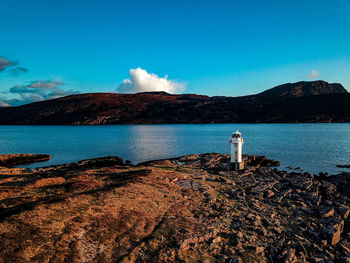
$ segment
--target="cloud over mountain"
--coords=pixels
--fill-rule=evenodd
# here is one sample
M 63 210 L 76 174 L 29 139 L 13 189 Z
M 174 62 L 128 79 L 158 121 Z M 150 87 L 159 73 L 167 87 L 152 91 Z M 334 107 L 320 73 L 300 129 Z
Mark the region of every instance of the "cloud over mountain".
M 42 80 L 37 81 L 32 81 L 25 85 L 16 85 L 9 89 L 8 93 L 12 95 L 16 95 L 17 98 L 6 100 L 2 99 L 2 103 L 5 104 L 5 103 L 14 106 L 34 102 L 45 100 L 52 99 L 69 95 L 73 94 L 77 94 L 77 92 L 70 90 L 64 90 L 60 87 L 65 84 L 60 81 Z
M 320 75 L 318 71 L 316 70 L 312 70 L 308 76 L 309 78 L 314 79 L 320 77 Z
M 153 73 L 149 73 L 145 70 L 139 67 L 135 69 L 130 69 L 130 79 L 124 79 L 117 89 L 117 92 L 124 93 L 133 93 L 153 91 L 164 91 L 172 94 L 179 93 L 183 92 L 186 88 L 186 84 L 177 82 L 175 81 L 169 80 L 167 75 L 163 78 Z

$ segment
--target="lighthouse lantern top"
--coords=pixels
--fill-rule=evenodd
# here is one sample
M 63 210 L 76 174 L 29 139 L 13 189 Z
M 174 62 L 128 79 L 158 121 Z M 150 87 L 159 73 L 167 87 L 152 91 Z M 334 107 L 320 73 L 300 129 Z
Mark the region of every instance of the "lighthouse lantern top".
M 242 137 L 240 132 L 237 130 L 236 131 L 236 132 L 232 134 L 232 137 L 235 138 L 241 138 Z

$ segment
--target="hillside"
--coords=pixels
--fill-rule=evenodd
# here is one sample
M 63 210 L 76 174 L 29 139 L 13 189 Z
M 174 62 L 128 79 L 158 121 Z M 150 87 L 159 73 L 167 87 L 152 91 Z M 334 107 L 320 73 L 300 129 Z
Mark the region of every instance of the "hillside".
M 280 96 L 299 97 L 306 96 L 321 95 L 332 94 L 347 93 L 346 89 L 342 85 L 338 83 L 333 83 L 331 84 L 324 81 L 312 81 L 308 82 L 304 81 L 300 81 L 302 82 L 284 84 L 265 91 L 259 94 L 259 96 Z
M 256 95 L 237 97 L 227 97 L 219 96 L 211 97 L 192 94 L 174 95 L 163 92 L 155 92 L 132 94 L 98 93 L 80 94 L 46 101 L 38 102 L 16 107 L 0 107 L 0 124 L 94 124 L 119 124 L 134 123 L 138 124 L 163 123 L 202 123 L 267 122 L 350 122 L 350 95 L 341 84 L 332 84 L 322 81 L 313 82 L 300 82 L 281 85 Z

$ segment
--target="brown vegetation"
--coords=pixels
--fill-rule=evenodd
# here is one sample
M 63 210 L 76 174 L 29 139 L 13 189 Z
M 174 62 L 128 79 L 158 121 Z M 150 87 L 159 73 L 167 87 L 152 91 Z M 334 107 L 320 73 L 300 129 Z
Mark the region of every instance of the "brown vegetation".
M 228 170 L 228 155 L 204 154 L 150 162 L 135 166 L 125 166 L 119 157 L 108 157 L 102 168 L 103 158 L 71 164 L 30 170 L 19 168 L 0 168 L 0 262 L 287 262 L 320 262 L 345 261 L 350 259 L 350 242 L 348 218 L 350 212 L 346 184 L 350 183 L 346 176 L 319 179 L 307 173 L 289 173 L 261 166 L 279 164 L 263 157 L 245 156 L 245 161 L 252 166 L 240 172 Z
M 221 123 L 248 122 L 257 123 L 266 122 L 270 123 L 291 122 L 350 122 L 350 95 L 341 84 L 317 81 L 284 84 L 255 95 L 239 97 L 231 97 L 217 96 L 211 97 L 192 94 L 173 95 L 165 92 L 153 92 L 132 94 L 99 93 L 81 94 L 14 107 L 0 107 L 0 124 L 68 124 L 72 125 L 83 124 L 95 125 L 99 124 L 152 123 Z

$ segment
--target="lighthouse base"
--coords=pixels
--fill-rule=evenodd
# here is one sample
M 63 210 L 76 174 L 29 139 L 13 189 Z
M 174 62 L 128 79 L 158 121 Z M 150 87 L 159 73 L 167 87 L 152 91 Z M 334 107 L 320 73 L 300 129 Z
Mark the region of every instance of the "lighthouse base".
M 238 162 L 240 163 L 236 162 L 230 162 L 230 167 L 229 165 L 230 170 L 241 170 L 245 168 L 244 162 Z

